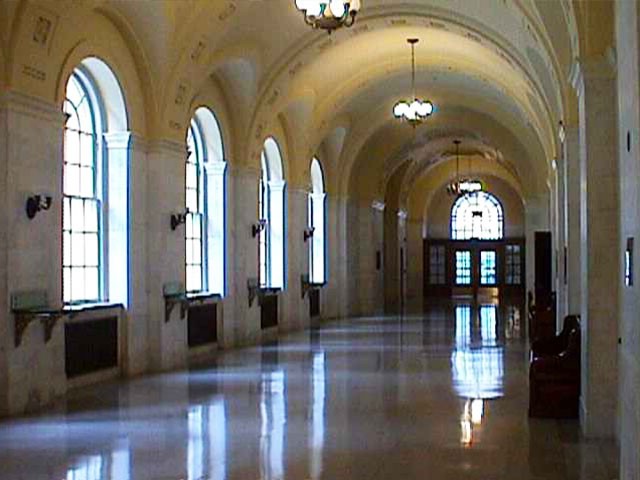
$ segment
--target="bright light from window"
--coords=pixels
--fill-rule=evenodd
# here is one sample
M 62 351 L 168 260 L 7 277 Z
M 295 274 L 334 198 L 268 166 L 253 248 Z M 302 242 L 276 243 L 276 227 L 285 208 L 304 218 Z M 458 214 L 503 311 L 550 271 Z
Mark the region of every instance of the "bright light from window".
M 451 217 L 451 235 L 453 240 L 469 240 L 473 239 L 486 240 L 497 240 L 503 238 L 503 209 L 496 197 L 486 192 L 479 191 L 479 192 L 470 193 L 460 196 L 453 205 Z

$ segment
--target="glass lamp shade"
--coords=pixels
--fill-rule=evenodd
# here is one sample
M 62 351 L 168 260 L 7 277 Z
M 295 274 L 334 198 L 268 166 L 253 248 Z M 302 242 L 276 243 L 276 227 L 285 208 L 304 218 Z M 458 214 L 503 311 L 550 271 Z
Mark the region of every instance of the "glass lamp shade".
M 295 0 L 296 8 L 302 12 L 306 23 L 314 28 L 324 29 L 330 33 L 334 30 L 343 26 L 349 27 L 353 25 L 356 16 L 361 6 L 360 0 Z
M 415 98 L 412 102 L 400 101 L 394 107 L 393 112 L 395 117 L 413 123 L 420 123 L 434 113 L 434 105 L 429 101 L 423 101 Z

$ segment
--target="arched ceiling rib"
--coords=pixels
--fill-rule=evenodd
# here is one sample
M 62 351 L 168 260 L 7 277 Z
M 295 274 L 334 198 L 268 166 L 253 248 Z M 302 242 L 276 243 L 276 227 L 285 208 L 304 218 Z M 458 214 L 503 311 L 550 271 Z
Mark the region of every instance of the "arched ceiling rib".
M 394 126 L 390 110 L 394 100 L 409 94 L 409 50 L 405 41 L 410 35 L 422 38 L 418 48 L 419 93 L 433 98 L 441 109 L 431 123 L 449 137 L 462 125 L 469 139 L 482 137 L 482 143 L 501 151 L 517 171 L 532 170 L 538 175 L 533 185 L 539 185 L 556 150 L 556 126 L 568 103 L 565 79 L 579 42 L 572 1 L 488 0 L 473 2 L 458 0 L 367 0 L 355 26 L 327 35 L 307 28 L 291 0 L 192 0 L 172 1 L 142 0 L 86 0 L 81 7 L 114 11 L 127 22 L 138 56 L 153 94 L 147 96 L 160 104 L 151 110 L 164 120 L 158 135 L 183 136 L 181 125 L 187 122 L 190 102 L 202 88 L 221 87 L 238 120 L 234 122 L 237 138 L 243 143 L 238 155 L 249 163 L 259 157 L 264 134 L 277 119 L 289 126 L 298 150 L 292 155 L 305 158 L 316 149 L 331 146 L 335 176 L 348 179 L 351 168 L 364 168 L 355 160 L 366 152 L 372 136 L 392 132 L 395 144 L 381 161 L 382 181 L 402 160 L 398 152 L 425 157 L 410 136 Z M 49 10 L 69 8 L 70 0 L 46 4 Z M 495 124 L 494 135 L 488 135 L 479 117 L 483 114 L 486 123 Z M 340 126 L 339 142 L 332 138 Z M 17 1 L 10 5 L 25 5 Z

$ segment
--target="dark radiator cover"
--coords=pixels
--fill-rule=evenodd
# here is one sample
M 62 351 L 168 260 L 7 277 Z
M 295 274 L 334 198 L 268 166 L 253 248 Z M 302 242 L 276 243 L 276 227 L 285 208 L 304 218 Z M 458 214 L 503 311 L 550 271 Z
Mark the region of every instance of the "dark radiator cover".
M 320 315 L 320 289 L 313 289 L 309 291 L 310 317 L 314 318 Z
M 118 366 L 118 316 L 65 324 L 65 370 L 68 378 L 112 368 Z
M 274 327 L 278 325 L 278 299 L 277 295 L 266 295 L 261 302 L 261 328 L 264 329 Z
M 217 342 L 217 304 L 208 304 L 189 307 L 188 316 L 188 347 L 194 347 L 209 344 Z

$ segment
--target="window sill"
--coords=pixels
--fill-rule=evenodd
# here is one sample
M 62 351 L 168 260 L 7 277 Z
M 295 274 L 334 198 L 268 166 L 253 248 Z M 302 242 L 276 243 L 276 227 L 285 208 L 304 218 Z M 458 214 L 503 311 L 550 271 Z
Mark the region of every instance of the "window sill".
M 62 312 L 73 315 L 74 314 L 89 311 L 101 310 L 110 309 L 125 309 L 124 305 L 120 303 L 100 302 L 94 302 L 90 303 L 68 304 L 63 306 Z
M 186 298 L 189 302 L 198 303 L 220 303 L 223 299 L 222 295 L 217 293 L 201 292 L 196 293 L 187 293 Z
M 280 288 L 262 287 L 260 287 L 259 291 L 261 296 L 276 296 L 281 292 L 284 290 Z

